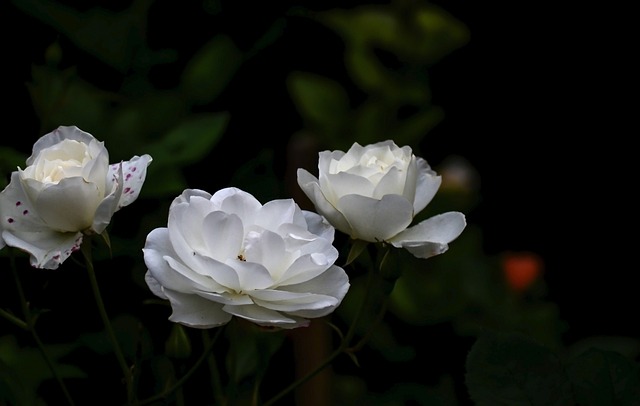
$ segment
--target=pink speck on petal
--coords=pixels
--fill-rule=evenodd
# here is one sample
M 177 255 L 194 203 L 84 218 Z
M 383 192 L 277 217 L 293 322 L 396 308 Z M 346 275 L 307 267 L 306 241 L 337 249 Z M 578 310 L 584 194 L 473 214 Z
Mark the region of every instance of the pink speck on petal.
M 138 169 L 136 167 L 132 167 L 131 170 L 131 172 L 134 172 Z
M 30 212 L 28 210 L 24 210 L 23 213 L 23 215 L 26 215 Z
M 132 174 L 130 173 L 128 173 L 125 178 L 126 181 L 127 179 L 127 181 L 131 178 Z
M 53 259 L 58 260 L 60 257 L 60 255 L 57 255 L 53 256 Z
M 16 206 L 19 206 L 23 203 L 21 201 L 17 201 L 16 204 Z
M 13 223 L 14 221 L 14 219 L 13 218 L 9 218 L 7 219 L 8 223 Z
M 124 189 L 124 193 L 129 193 L 131 189 L 131 188 L 128 187 Z

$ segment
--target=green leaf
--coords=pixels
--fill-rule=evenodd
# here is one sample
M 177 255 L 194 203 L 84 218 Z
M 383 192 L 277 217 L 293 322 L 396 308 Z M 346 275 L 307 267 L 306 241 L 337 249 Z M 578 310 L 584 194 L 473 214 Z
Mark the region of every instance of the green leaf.
M 570 361 L 566 370 L 573 385 L 573 390 L 577 403 L 582 406 L 589 406 L 632 405 L 640 399 L 640 366 L 617 352 L 591 348 Z
M 0 337 L 0 404 L 5 404 L 1 401 L 15 399 L 19 405 L 37 405 L 38 390 L 43 382 L 54 378 L 41 352 L 35 348 L 19 346 L 18 342 L 15 336 L 7 335 Z M 45 345 L 45 349 L 58 373 L 62 379 L 74 378 L 78 379 L 87 377 L 84 371 L 74 365 L 60 363 L 60 360 L 69 354 L 79 346 L 76 342 L 68 344 L 57 344 Z
M 170 164 L 177 165 L 187 165 L 197 162 L 209 153 L 213 147 L 221 138 L 227 125 L 229 118 L 228 113 L 224 113 L 204 114 L 192 118 L 179 124 L 171 130 L 159 141 L 149 146 L 146 152 L 151 155 L 160 167 Z
M 213 101 L 223 90 L 229 82 L 240 66 L 243 60 L 243 55 L 231 39 L 223 35 L 218 35 L 211 40 L 200 49 L 188 63 L 182 74 L 182 86 L 188 97 L 198 104 L 203 104 Z
M 288 78 L 287 84 L 289 92 L 297 109 L 310 128 L 320 131 L 324 136 L 337 137 L 350 110 L 349 100 L 347 94 L 340 84 L 333 80 L 319 75 L 301 72 L 292 72 Z
M 467 357 L 465 380 L 471 399 L 479 406 L 575 406 L 570 390 L 570 383 L 559 358 L 554 352 L 521 333 L 488 332 L 478 338 Z

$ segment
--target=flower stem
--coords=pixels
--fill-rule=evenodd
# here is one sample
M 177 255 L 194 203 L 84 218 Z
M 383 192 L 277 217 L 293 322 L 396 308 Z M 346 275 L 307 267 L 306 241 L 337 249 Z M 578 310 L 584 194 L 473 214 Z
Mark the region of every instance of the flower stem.
M 15 262 L 14 252 L 10 249 L 10 261 L 12 271 L 25 319 L 25 321 L 23 321 L 3 310 L 1 312 L 3 315 L 15 324 L 24 329 L 29 330 L 37 346 L 40 353 L 48 367 L 61 389 L 69 405 L 74 406 L 74 402 L 63 380 L 50 357 L 49 356 L 43 343 L 39 337 L 35 329 L 35 319 L 32 317 L 26 297 L 20 281 Z
M 25 330 L 29 330 L 29 328 L 28 324 L 19 318 L 8 312 L 3 309 L 0 309 L 0 315 L 6 319 L 13 324 Z
M 181 388 L 185 383 L 208 357 L 213 348 L 216 341 L 220 334 L 223 329 L 219 327 L 214 337 L 208 345 L 203 351 L 201 355 L 191 368 L 173 385 L 163 391 L 163 392 L 146 399 L 138 403 L 139 406 L 142 406 L 150 404 L 156 401 L 163 400 L 179 388 Z
M 131 370 L 127 365 L 123 353 L 113 329 L 102 298 L 96 276 L 91 254 L 91 239 L 85 236 L 85 240 L 81 246 L 81 250 L 84 256 L 85 262 L 89 277 L 94 297 L 96 301 L 101 318 L 109 338 L 112 344 L 118 362 L 124 376 L 127 390 L 127 396 L 128 404 L 133 404 L 134 397 L 133 388 L 133 378 Z
M 209 351 L 206 358 L 208 363 L 212 381 L 212 387 L 216 405 L 223 406 L 227 406 L 227 401 L 223 393 L 222 383 L 216 360 L 213 356 Z M 203 330 L 202 334 L 203 338 L 203 342 L 206 348 L 213 348 L 212 346 L 215 341 L 223 328 L 219 328 L 213 340 L 210 338 L 208 330 Z

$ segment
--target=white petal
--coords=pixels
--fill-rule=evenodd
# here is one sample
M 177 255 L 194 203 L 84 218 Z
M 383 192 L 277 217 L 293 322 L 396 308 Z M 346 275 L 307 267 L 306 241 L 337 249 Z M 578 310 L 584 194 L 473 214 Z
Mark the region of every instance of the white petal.
M 426 258 L 443 253 L 448 249 L 448 244 L 459 236 L 466 226 L 466 220 L 464 214 L 457 212 L 450 212 L 434 216 L 414 226 L 409 228 L 388 241 L 394 246 L 400 248 L 405 248 L 415 256 L 421 258 Z
M 304 321 L 300 321 L 293 318 L 287 317 L 281 313 L 254 305 L 235 306 L 225 305 L 223 310 L 238 317 L 245 319 L 262 326 L 271 326 L 285 328 L 289 329 L 309 324 Z
M 307 171 L 303 169 L 298 169 L 297 174 L 298 183 L 302 190 L 314 205 L 318 213 L 326 218 L 329 223 L 339 230 L 346 234 L 351 235 L 352 233 L 351 226 L 345 218 L 325 197 L 320 187 L 317 179 Z
M 306 220 L 307 226 L 309 231 L 314 234 L 319 236 L 329 241 L 329 242 L 333 242 L 335 235 L 335 228 L 322 216 L 316 213 L 309 211 L 304 210 L 303 213 Z
M 316 239 L 302 247 L 299 252 L 299 256 L 289 267 L 277 282 L 278 286 L 297 284 L 304 282 L 316 277 L 323 272 L 334 263 L 338 256 L 338 251 L 327 240 L 316 238 Z
M 279 289 L 291 292 L 312 292 L 315 294 L 330 296 L 336 299 L 335 305 L 327 308 L 315 310 L 303 310 L 289 313 L 294 315 L 306 318 L 314 318 L 323 316 L 330 313 L 339 306 L 348 291 L 350 287 L 349 279 L 345 271 L 341 268 L 334 265 L 315 278 L 303 283 L 282 287 Z
M 407 197 L 404 193 L 407 180 L 407 173 L 406 168 L 402 168 L 392 167 L 385 173 L 376 186 L 372 193 L 365 195 L 373 198 L 380 199 L 385 195 L 391 194 L 402 195 L 409 201 L 413 201 L 413 194 Z M 416 187 L 411 184 L 412 189 Z
M 195 328 L 210 328 L 220 326 L 230 321 L 231 315 L 223 310 L 222 305 L 193 294 L 185 294 L 165 289 L 164 292 L 170 301 L 173 311 L 168 320 Z
M 202 297 L 221 304 L 226 305 L 226 304 L 233 305 L 246 305 L 253 304 L 253 301 L 248 295 L 229 292 L 224 292 L 218 293 L 203 291 L 199 291 L 195 290 L 194 293 Z
M 336 298 L 330 296 L 311 293 L 288 292 L 283 290 L 270 290 L 265 289 L 252 292 L 249 294 L 254 300 L 257 305 L 273 310 L 287 312 L 291 312 L 307 310 L 320 310 L 328 308 L 334 308 L 338 301 Z
M 336 174 L 324 174 L 319 181 L 320 187 L 327 198 L 331 202 L 336 202 L 343 196 L 349 194 L 355 194 L 373 197 L 375 186 L 370 180 L 362 176 L 346 172 L 341 172 Z
M 413 205 L 402 196 L 396 195 L 387 195 L 379 200 L 357 195 L 348 195 L 341 198 L 338 204 L 338 208 L 350 222 L 352 230 L 351 237 L 371 242 L 380 242 L 388 239 L 394 236 L 407 227 L 411 222 L 413 218 Z
M 254 263 L 259 264 L 266 270 L 270 276 L 268 285 L 261 284 L 261 288 L 268 286 L 272 283 L 273 279 L 278 279 L 289 264 L 290 260 L 288 252 L 285 251 L 285 243 L 280 235 L 270 231 L 265 230 L 260 233 L 248 233 L 245 243 L 244 259 L 249 263 Z M 244 288 L 248 287 L 245 283 L 241 282 Z
M 197 197 L 209 200 L 212 198 L 211 194 L 205 191 L 197 189 L 185 189 L 182 194 L 176 197 L 171 203 L 170 210 L 174 207 L 172 206 L 182 203 L 189 203 L 193 197 Z M 215 208 L 212 207 L 211 211 L 213 211 Z
M 272 231 L 277 230 L 280 225 L 284 223 L 298 223 L 300 226 L 305 224 L 304 220 L 298 207 L 292 199 L 271 200 L 261 207 L 255 219 L 255 224 Z
M 16 171 L 12 173 L 10 182 L 0 194 L 0 229 L 13 230 L 20 230 L 26 232 L 33 232 L 46 231 L 51 229 L 41 219 L 31 203 L 28 197 L 24 192 L 19 177 L 19 173 Z
M 95 212 L 93 222 L 91 229 L 97 233 L 102 233 L 110 223 L 113 215 L 118 209 L 118 203 L 120 200 L 123 192 L 122 171 L 122 164 L 110 166 L 107 182 L 107 190 L 109 193 L 100 203 Z M 117 173 L 112 173 L 113 170 Z
M 153 294 L 163 299 L 168 299 L 168 298 L 164 293 L 162 285 L 153 277 L 150 271 L 145 272 L 145 281 L 147 285 Z
M 414 211 L 414 216 L 425 208 L 431 201 L 437 192 L 441 184 L 441 176 L 437 175 L 437 173 L 431 169 L 426 160 L 416 156 L 417 171 L 418 170 L 415 186 Z M 410 187 L 408 183 L 406 187 Z
M 273 280 L 270 273 L 262 264 L 246 261 L 242 261 L 238 259 L 230 259 L 225 264 L 234 269 L 236 275 L 239 280 L 238 285 L 230 288 L 237 292 L 258 289 L 263 289 L 273 285 Z
M 7 245 L 20 249 L 30 254 L 30 261 L 31 265 L 37 268 L 52 269 L 57 269 L 71 254 L 79 249 L 82 242 L 82 233 L 62 233 L 51 230 L 37 232 L 13 231 L 3 230 L 2 237 Z
M 212 196 L 211 201 L 216 205 L 217 209 L 230 214 L 237 214 L 242 220 L 245 225 L 254 224 L 256 215 L 262 206 L 260 202 L 252 195 L 237 188 L 226 188 L 218 191 Z
M 58 128 L 38 139 L 34 144 L 32 150 L 32 154 L 26 161 L 27 165 L 31 165 L 40 151 L 57 144 L 66 139 L 78 141 L 91 146 L 95 145 L 98 148 L 103 149 L 103 153 L 107 153 L 107 152 L 103 145 L 103 142 L 99 142 L 90 134 L 81 130 L 75 126 L 59 126 Z M 106 162 L 108 162 L 108 153 L 107 158 Z
M 152 277 L 164 287 L 177 291 L 186 292 L 190 292 L 195 289 L 201 290 L 220 291 L 225 290 L 211 278 L 203 275 L 186 266 L 179 261 L 176 254 L 171 245 L 168 236 L 168 232 L 166 228 L 158 228 L 153 230 L 148 234 L 143 253 L 144 261 Z
M 96 211 L 103 197 L 96 184 L 86 182 L 82 177 L 64 178 L 57 184 L 43 188 L 32 201 L 35 210 L 46 224 L 54 230 L 66 232 L 74 232 L 88 230 L 92 225 Z M 27 179 L 22 183 L 28 185 L 35 181 Z
M 204 219 L 202 226 L 202 236 L 205 246 L 207 255 L 219 261 L 224 262 L 228 259 L 237 257 L 241 250 L 244 237 L 244 229 L 241 219 L 236 215 L 230 215 L 220 211 L 216 211 L 208 214 Z
M 118 204 L 118 210 L 121 208 L 130 204 L 137 199 L 146 178 L 147 168 L 152 161 L 152 157 L 146 154 L 140 157 L 136 156 L 132 157 L 131 160 L 122 162 L 122 175 L 124 180 L 123 185 L 123 191 Z M 111 179 L 110 175 L 107 179 Z

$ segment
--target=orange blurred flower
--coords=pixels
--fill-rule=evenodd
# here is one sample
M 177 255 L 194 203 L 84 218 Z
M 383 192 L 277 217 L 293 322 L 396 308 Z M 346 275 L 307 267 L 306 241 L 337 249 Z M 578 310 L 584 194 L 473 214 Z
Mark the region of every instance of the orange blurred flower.
M 536 280 L 543 271 L 544 264 L 542 258 L 533 252 L 508 252 L 503 254 L 502 261 L 502 268 L 504 276 L 509 287 L 516 292 L 522 292 L 529 288 Z

